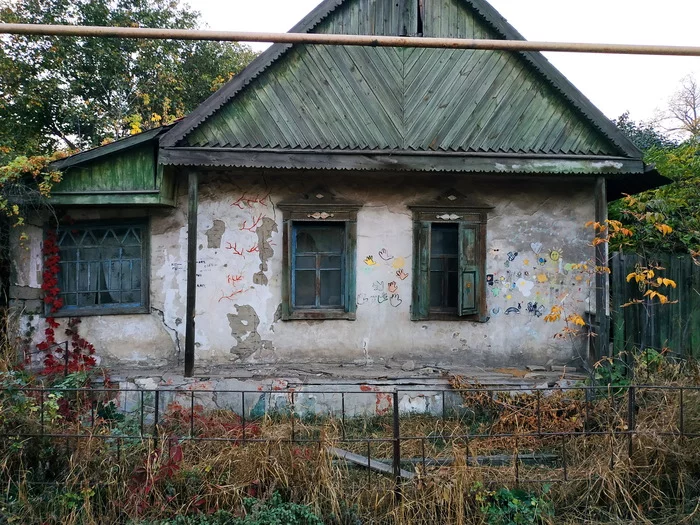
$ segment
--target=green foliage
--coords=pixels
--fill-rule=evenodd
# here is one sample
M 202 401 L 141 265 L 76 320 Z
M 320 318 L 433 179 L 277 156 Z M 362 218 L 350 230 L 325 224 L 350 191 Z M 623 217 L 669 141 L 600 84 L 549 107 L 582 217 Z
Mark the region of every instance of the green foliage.
M 622 131 L 626 134 L 631 141 L 642 151 L 647 151 L 652 148 L 672 148 L 678 145 L 677 143 L 648 123 L 638 122 L 631 120 L 628 112 L 626 112 L 616 119 L 613 119 L 613 123 Z
M 549 492 L 549 486 L 545 484 L 541 496 L 530 493 L 520 489 L 510 489 L 503 487 L 493 491 L 484 489 L 478 482 L 473 489 L 476 493 L 476 499 L 489 525 L 507 525 L 536 524 L 548 523 L 553 512 L 551 503 L 543 497 Z
M 264 501 L 253 498 L 245 498 L 244 503 L 246 514 L 243 518 L 236 517 L 228 511 L 219 511 L 210 515 L 201 514 L 189 515 L 182 515 L 166 520 L 161 520 L 150 522 L 141 522 L 141 525 L 323 525 L 323 521 L 313 512 L 309 506 L 285 502 L 279 493 L 275 492 L 270 499 Z
M 0 162 L 21 154 L 45 153 L 63 147 L 72 149 L 97 146 L 104 140 L 116 139 L 134 132 L 168 123 L 188 113 L 232 75 L 241 70 L 255 55 L 248 46 L 237 44 L 181 41 L 13 35 L 6 37 L 4 46 L 0 47 L 0 109 L 4 116 L 0 123 Z M 178 0 L 28 0 L 24 1 L 0 0 L 0 22 L 192 29 L 200 26 L 200 14 Z
M 700 249 L 700 145 L 689 143 L 671 148 L 663 148 L 653 147 L 645 153 L 645 163 L 654 164 L 660 173 L 675 182 L 656 189 L 637 194 L 632 198 L 621 199 L 611 204 L 609 208 L 610 219 L 620 221 L 635 232 L 629 239 L 613 239 L 610 247 L 614 249 L 626 248 L 641 252 L 683 252 L 692 254 Z M 666 224 L 672 228 L 671 232 L 663 231 L 658 228 L 657 224 Z

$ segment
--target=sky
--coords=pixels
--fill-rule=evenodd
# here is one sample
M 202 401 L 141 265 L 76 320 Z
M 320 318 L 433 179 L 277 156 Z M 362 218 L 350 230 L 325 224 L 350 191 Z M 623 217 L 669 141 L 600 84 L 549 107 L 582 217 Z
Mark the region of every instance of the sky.
M 681 45 L 700 46 L 700 0 L 567 0 L 489 0 L 492 4 L 527 40 L 635 44 Z M 616 118 L 627 110 L 634 121 L 649 121 L 667 106 L 668 100 L 678 88 L 683 77 L 693 73 L 700 79 L 700 57 L 667 57 L 562 53 L 545 53 L 546 57 L 609 118 Z M 200 12 L 205 23 L 213 30 L 286 32 L 318 4 L 318 0 L 189 0 L 189 5 Z M 251 44 L 256 51 L 264 49 L 266 44 Z

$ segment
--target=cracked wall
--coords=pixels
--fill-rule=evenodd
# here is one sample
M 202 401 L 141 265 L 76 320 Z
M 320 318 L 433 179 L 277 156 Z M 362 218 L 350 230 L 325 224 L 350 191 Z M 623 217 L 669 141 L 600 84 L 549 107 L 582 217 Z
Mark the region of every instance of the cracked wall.
M 244 173 L 234 171 L 202 174 L 200 188 L 197 271 L 196 356 L 197 363 L 250 365 L 274 363 L 385 364 L 415 362 L 417 366 L 447 367 L 455 363 L 478 366 L 515 366 L 525 363 L 574 363 L 582 348 L 554 337 L 564 325 L 543 321 L 553 305 L 562 305 L 569 311 L 581 314 L 590 306 L 591 278 L 573 268 L 592 257 L 589 232 L 582 226 L 594 216 L 593 184 L 582 178 L 516 178 L 503 175 L 483 176 L 435 176 L 362 174 L 342 177 L 288 171 Z M 361 202 L 357 224 L 357 321 L 281 321 L 282 283 L 282 216 L 274 203 L 293 198 L 321 184 L 343 199 Z M 493 205 L 487 225 L 487 300 L 490 319 L 485 324 L 462 321 L 410 321 L 412 270 L 412 216 L 406 204 L 441 194 L 450 187 Z M 185 193 L 180 194 L 177 208 L 150 211 L 151 237 L 151 315 L 84 317 L 82 328 L 106 361 L 147 365 L 181 362 L 185 325 L 187 221 Z M 40 286 L 37 276 L 38 243 L 34 235 L 28 253 L 18 263 L 16 284 L 25 295 Z M 76 218 L 110 217 L 110 213 L 69 211 Z M 134 208 L 126 216 L 145 216 Z

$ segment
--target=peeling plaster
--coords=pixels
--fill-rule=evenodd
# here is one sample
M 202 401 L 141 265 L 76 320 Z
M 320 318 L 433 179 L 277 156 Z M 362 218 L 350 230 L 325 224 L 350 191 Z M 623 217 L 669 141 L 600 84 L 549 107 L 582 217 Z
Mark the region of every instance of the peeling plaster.
M 212 249 L 216 249 L 220 248 L 223 235 L 226 231 L 226 227 L 225 223 L 221 220 L 215 219 L 211 228 L 205 232 L 207 239 L 207 248 Z
M 236 305 L 237 314 L 227 314 L 227 316 L 231 330 L 231 334 L 235 339 L 237 344 L 231 348 L 230 352 L 236 356 L 239 360 L 245 360 L 249 358 L 254 354 L 262 350 L 274 351 L 272 341 L 268 340 L 263 340 L 258 332 L 258 328 L 260 321 L 258 315 L 253 307 L 249 305 Z
M 260 226 L 255 230 L 258 238 L 259 255 L 261 263 L 259 266 L 260 271 L 253 276 L 253 280 L 254 284 L 268 286 L 268 279 L 264 272 L 268 271 L 268 260 L 273 257 L 274 251 L 270 242 L 272 237 L 272 232 L 278 232 L 278 228 L 276 223 L 271 217 L 264 217 Z

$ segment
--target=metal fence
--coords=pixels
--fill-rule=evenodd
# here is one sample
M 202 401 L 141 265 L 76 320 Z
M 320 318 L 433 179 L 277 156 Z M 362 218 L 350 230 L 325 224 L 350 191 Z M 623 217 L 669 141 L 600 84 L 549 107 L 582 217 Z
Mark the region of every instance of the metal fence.
M 514 387 L 446 389 L 391 388 L 367 384 L 353 391 L 347 387 L 253 390 L 157 389 L 153 390 L 96 388 L 85 389 L 21 387 L 0 389 L 0 413 L 28 400 L 36 406 L 34 424 L 13 428 L 1 425 L 0 439 L 63 439 L 66 449 L 83 439 L 109 439 L 118 448 L 136 440 L 154 440 L 154 445 L 187 441 L 233 443 L 237 446 L 273 442 L 326 448 L 331 455 L 370 472 L 385 474 L 396 481 L 397 491 L 402 483 L 435 467 L 442 467 L 461 461 L 470 468 L 507 466 L 511 483 L 554 483 L 580 480 L 567 457 L 570 449 L 577 441 L 600 437 L 595 453 L 600 454 L 600 443 L 608 443 L 610 468 L 620 461 L 620 445 L 631 458 L 640 437 L 689 440 L 700 436 L 700 387 L 639 385 L 587 386 L 578 384 L 525 390 Z M 71 417 L 56 417 L 60 408 L 73 410 Z M 454 456 L 457 449 L 463 457 Z M 489 453 L 479 454 L 486 447 Z

